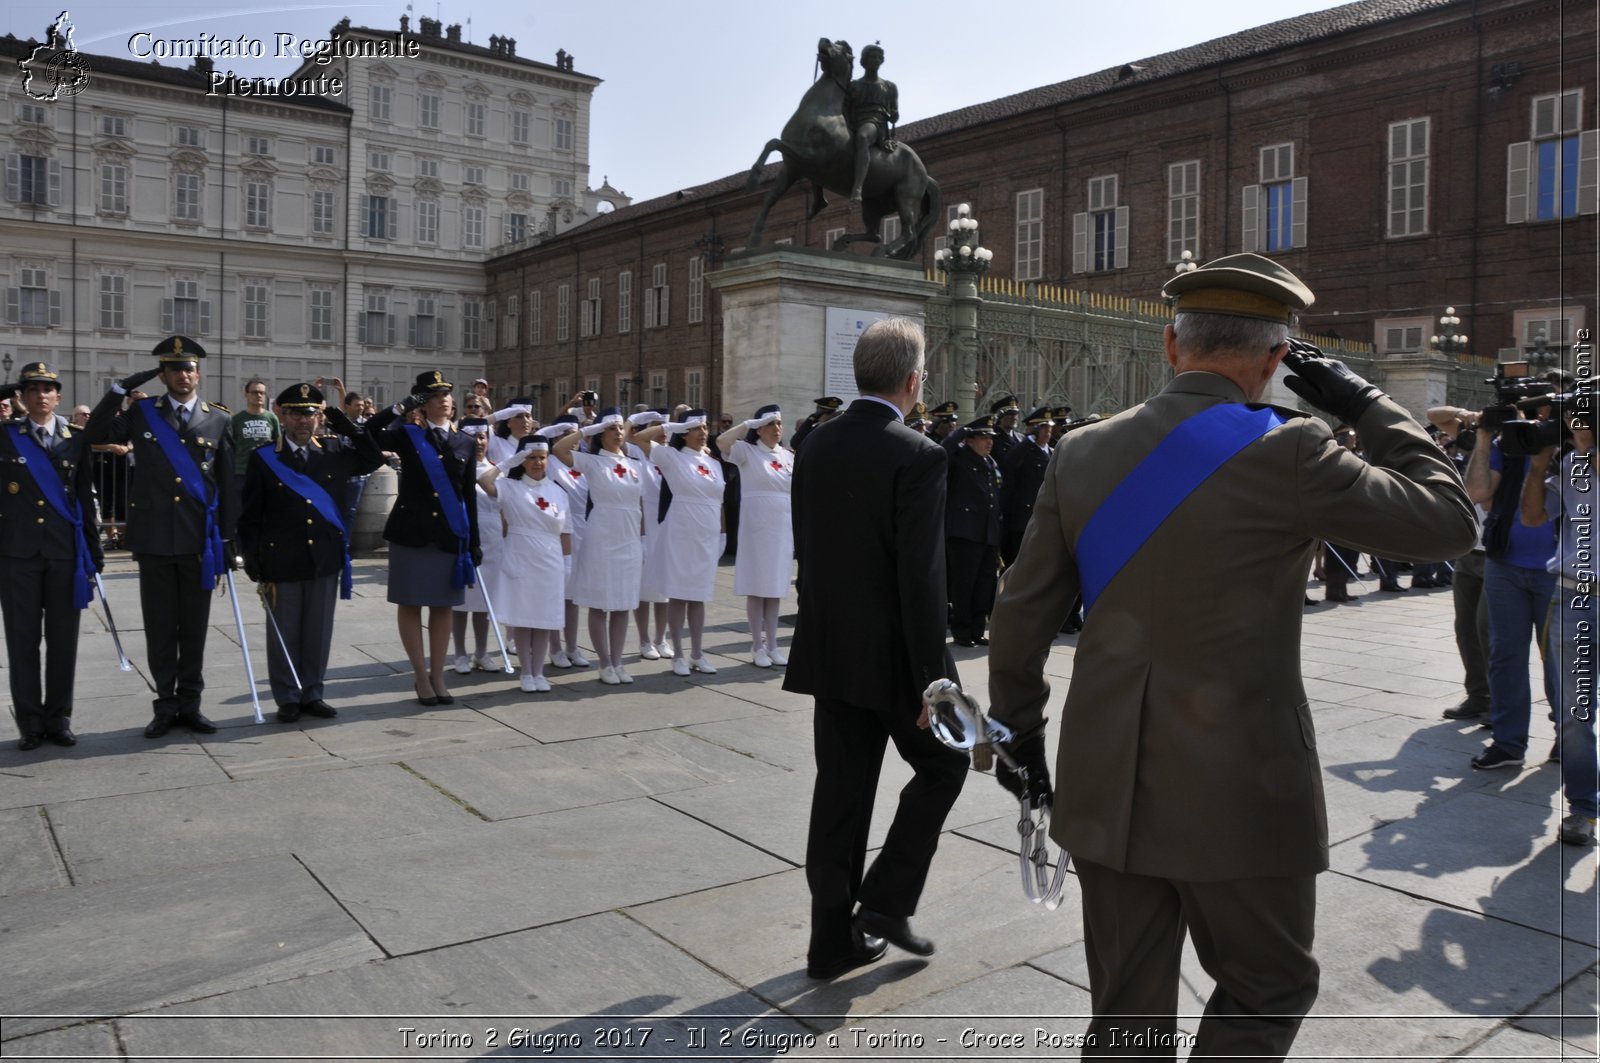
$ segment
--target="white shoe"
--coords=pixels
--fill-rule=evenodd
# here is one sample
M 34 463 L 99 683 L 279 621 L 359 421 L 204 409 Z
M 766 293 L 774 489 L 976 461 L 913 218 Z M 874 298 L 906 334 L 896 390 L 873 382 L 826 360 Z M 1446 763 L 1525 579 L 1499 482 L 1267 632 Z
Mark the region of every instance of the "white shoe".
M 691 669 L 688 660 L 684 658 L 673 658 L 672 669 L 674 674 L 686 677 L 691 674 Z
M 552 688 L 550 683 L 546 677 L 542 676 L 535 677 L 537 684 L 537 692 L 550 692 Z
M 656 660 L 660 659 L 662 655 L 656 645 L 647 642 L 643 644 L 639 652 L 639 656 L 644 660 Z
M 710 662 L 708 658 L 703 655 L 702 656 L 692 659 L 691 663 L 695 671 L 697 671 L 708 674 L 714 674 L 718 671 Z
M 769 651 L 768 655 L 773 665 L 781 667 L 788 665 L 787 657 L 783 655 L 780 651 L 774 649 Z
M 472 657 L 472 667 L 476 670 L 481 671 L 492 672 L 500 670 L 495 665 L 491 663 L 487 654 L 479 654 Z
M 539 691 L 538 677 L 530 675 L 522 675 L 520 681 L 521 691 L 530 693 Z
M 756 648 L 753 654 L 753 664 L 758 667 L 763 668 L 770 668 L 773 663 L 771 657 L 765 648 Z
M 636 680 L 619 664 L 613 671 L 618 679 L 623 684 L 633 684 Z
M 582 654 L 581 650 L 575 649 L 566 654 L 568 658 L 574 667 L 584 668 L 589 667 L 591 663 L 587 657 Z
M 660 658 L 673 658 L 675 654 L 671 647 L 670 640 L 664 639 L 657 644 L 657 651 Z
M 458 655 L 455 660 L 454 669 L 457 674 L 467 674 L 471 669 L 471 665 L 468 657 L 464 655 Z
M 564 669 L 572 667 L 573 662 L 565 651 L 558 650 L 551 655 L 550 663 L 555 667 Z
M 621 681 L 611 667 L 607 666 L 599 669 L 599 681 L 604 684 L 609 685 L 620 685 Z

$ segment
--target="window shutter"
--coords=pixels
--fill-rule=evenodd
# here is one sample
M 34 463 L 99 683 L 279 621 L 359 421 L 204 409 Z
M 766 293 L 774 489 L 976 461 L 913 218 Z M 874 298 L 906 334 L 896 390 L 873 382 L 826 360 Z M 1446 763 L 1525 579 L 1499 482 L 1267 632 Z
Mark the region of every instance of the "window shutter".
M 1260 185 L 1248 185 L 1242 189 L 1242 229 L 1241 250 L 1247 252 L 1255 252 L 1260 250 L 1259 210 Z
M 14 325 L 20 323 L 20 289 L 16 287 L 7 287 L 5 301 L 5 317 L 6 323 Z
M 363 312 L 358 319 L 358 343 L 365 345 L 367 342 L 367 315 Z
M 200 326 L 199 331 L 202 336 L 209 334 L 211 330 L 211 303 L 205 299 L 200 302 Z
M 408 346 L 416 347 L 417 343 L 417 328 L 415 315 L 408 315 Z
M 1508 144 L 1506 219 L 1507 225 L 1527 222 L 1528 214 L 1532 143 L 1527 141 Z
M 1306 247 L 1307 237 L 1307 199 L 1308 177 L 1296 177 L 1292 182 L 1291 247 Z
M 669 325 L 670 299 L 670 285 L 663 285 L 660 290 L 659 315 L 659 319 L 658 324 L 663 327 Z
M 1126 206 L 1118 206 L 1115 212 L 1115 243 L 1114 268 L 1122 269 L 1127 267 L 1128 255 L 1129 219 L 1130 208 Z
M 172 298 L 166 298 L 162 300 L 161 323 L 161 331 L 166 334 L 171 335 L 173 331 L 174 302 Z
M 5 185 L 5 196 L 8 201 L 15 202 L 20 199 L 20 155 L 13 153 L 6 156 Z
M 1087 233 L 1088 213 L 1078 213 L 1073 215 L 1073 233 L 1072 268 L 1074 273 L 1083 273 L 1087 271 Z
M 49 323 L 52 327 L 62 325 L 62 294 L 60 290 L 50 290 L 48 293 Z
M 395 314 L 390 313 L 386 315 L 386 326 L 385 345 L 390 346 L 394 346 L 396 341 L 396 333 L 397 323 Z
M 1577 191 L 1577 210 L 1579 214 L 1590 214 L 1600 212 L 1600 129 L 1581 131 L 1579 138 L 1579 157 Z
M 47 169 L 48 173 L 48 202 L 51 207 L 57 207 L 61 205 L 61 196 L 62 174 L 60 161 L 52 159 L 48 163 Z
M 398 239 L 398 222 L 399 206 L 398 199 L 392 197 L 388 198 L 387 222 L 387 239 L 394 240 Z
M 446 319 L 441 315 L 435 317 L 434 333 L 435 341 L 434 345 L 435 349 L 441 349 L 446 346 L 445 331 Z

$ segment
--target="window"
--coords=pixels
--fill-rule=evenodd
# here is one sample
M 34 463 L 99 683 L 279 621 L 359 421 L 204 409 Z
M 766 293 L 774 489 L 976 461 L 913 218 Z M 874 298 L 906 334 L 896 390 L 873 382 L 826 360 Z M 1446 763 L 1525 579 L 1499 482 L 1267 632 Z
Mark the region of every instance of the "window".
M 61 324 L 61 292 L 48 288 L 48 269 L 43 267 L 25 267 L 18 270 L 19 285 L 6 290 L 6 323 L 28 327 L 47 327 Z
M 174 142 L 177 146 L 194 148 L 198 149 L 203 148 L 203 133 L 200 128 L 186 125 L 174 126 Z
M 12 202 L 54 207 L 60 204 L 61 173 L 59 161 L 39 156 L 13 154 L 7 156 L 6 177 L 6 198 Z
M 244 224 L 246 228 L 265 229 L 270 227 L 271 186 L 267 181 L 257 178 L 247 180 L 245 186 L 244 209 Z
M 1018 193 L 1016 197 L 1016 221 L 1015 280 L 1035 280 L 1042 277 L 1043 207 L 1043 189 L 1035 189 Z
M 880 227 L 880 244 L 887 247 L 900 237 L 902 230 L 900 217 L 896 214 L 883 218 Z
M 103 330 L 124 330 L 126 326 L 126 276 L 120 273 L 100 273 L 99 278 L 99 328 Z
M 558 199 L 569 200 L 573 198 L 574 185 L 571 179 L 558 177 L 553 180 L 554 197 Z
M 845 234 L 845 228 L 842 227 L 838 228 L 832 228 L 825 231 L 823 239 L 823 248 L 830 250 L 834 249 L 835 241 Z
M 564 411 L 568 408 L 571 393 L 569 381 L 561 379 L 556 381 L 555 387 L 557 399 L 556 404 L 557 411 Z
M 392 156 L 387 150 L 379 149 L 370 149 L 369 154 L 369 161 L 368 166 L 370 170 L 387 171 L 392 170 Z
M 202 176 L 195 173 L 177 172 L 173 176 L 173 220 L 184 222 L 200 222 L 201 216 Z
M 393 90 L 391 86 L 379 83 L 369 85 L 369 120 L 386 123 L 390 121 L 392 104 Z
M 418 98 L 418 126 L 423 128 L 436 130 L 440 128 L 440 113 L 441 97 L 435 93 L 421 92 Z
M 1558 219 L 1596 212 L 1600 205 L 1600 129 L 1581 130 L 1583 110 L 1582 90 L 1572 90 L 1533 99 L 1531 121 L 1533 139 L 1508 145 L 1507 223 Z
M 570 287 L 564 284 L 557 287 L 557 300 L 556 341 L 561 342 L 567 341 L 569 334 L 569 309 Z
M 1513 315 L 1519 345 L 1525 353 L 1536 353 L 1542 348 L 1548 353 L 1555 353 L 1573 342 L 1576 328 L 1582 325 L 1583 318 L 1581 309 L 1562 314 L 1546 310 L 1517 311 Z
M 560 151 L 572 151 L 574 139 L 574 123 L 572 119 L 558 116 L 554 121 L 554 149 Z
M 515 347 L 519 340 L 520 316 L 520 296 L 512 295 L 507 298 L 506 314 L 503 320 L 503 331 L 500 346 L 505 347 Z
M 690 369 L 685 371 L 686 401 L 691 407 L 698 408 L 703 407 L 703 374 L 701 369 Z
M 476 352 L 482 350 L 483 303 L 478 297 L 469 296 L 462 299 L 462 342 L 464 350 Z
M 24 125 L 43 125 L 47 124 L 45 108 L 41 105 L 32 103 L 20 103 L 16 111 L 18 123 Z
M 392 197 L 369 195 L 366 199 L 366 206 L 363 228 L 363 236 L 372 239 L 397 239 L 397 204 Z
M 247 280 L 243 286 L 242 313 L 242 334 L 245 339 L 263 340 L 268 338 L 268 309 L 269 297 L 267 284 L 260 280 Z
M 529 174 L 521 172 L 514 172 L 510 174 L 510 187 L 513 192 L 529 193 L 531 189 L 531 180 Z
M 1388 236 L 1393 237 L 1420 235 L 1428 232 L 1428 211 L 1427 188 L 1430 149 L 1429 140 L 1429 118 L 1420 118 L 1391 123 L 1389 127 L 1388 216 Z
M 436 244 L 438 238 L 439 204 L 432 200 L 419 200 L 416 204 L 416 241 L 420 244 Z
M 257 156 L 270 156 L 272 152 L 272 143 L 269 137 L 258 136 L 248 136 L 246 140 L 246 154 Z
M 505 215 L 505 240 L 509 243 L 516 243 L 525 239 L 527 235 L 527 215 L 519 213 L 509 212 Z
M 418 158 L 417 163 L 417 174 L 419 178 L 439 179 L 439 160 L 430 158 Z
M 466 104 L 466 131 L 467 135 L 481 138 L 485 136 L 485 124 L 486 104 L 476 101 L 471 101 Z
M 644 328 L 666 327 L 669 321 L 670 291 L 667 281 L 667 266 L 663 263 L 652 266 L 652 285 L 645 291 L 644 314 Z
M 530 112 L 523 110 L 514 110 L 511 114 L 511 140 L 513 144 L 526 145 L 530 144 Z
M 587 283 L 587 295 L 580 309 L 580 336 L 588 337 L 601 335 L 601 282 L 599 278 L 590 278 Z
M 101 135 L 122 138 L 127 136 L 126 120 L 121 116 L 101 115 L 99 125 Z
M 422 349 L 435 349 L 442 345 L 442 331 L 437 315 L 437 293 L 417 293 L 414 298 L 415 313 L 411 317 L 408 324 L 408 340 L 411 347 Z
M 1195 160 L 1171 164 L 1168 168 L 1168 223 L 1167 262 L 1180 262 L 1185 251 L 1189 251 L 1194 259 L 1199 260 L 1198 224 L 1200 197 L 1200 162 Z
M 365 292 L 365 309 L 359 320 L 359 330 L 358 343 L 369 346 L 391 346 L 395 343 L 394 328 L 394 316 L 388 312 L 389 296 L 387 290 L 370 290 Z
M 309 305 L 308 338 L 311 342 L 333 342 L 335 337 L 334 332 L 334 291 L 332 287 L 324 285 L 312 285 L 309 290 Z
M 488 347 L 492 349 L 496 341 L 497 333 L 496 329 L 497 315 L 497 305 L 495 299 L 489 299 L 485 301 L 484 318 L 484 330 L 483 335 Z
M 529 318 L 529 331 L 530 343 L 535 344 L 542 342 L 542 292 L 532 289 L 528 294 Z
M 617 328 L 619 333 L 626 333 L 631 331 L 632 271 L 621 271 L 618 275 L 618 323 Z
M 485 168 L 481 166 L 471 165 L 465 165 L 464 170 L 464 184 L 481 186 L 485 185 Z
M 1243 251 L 1277 251 L 1306 246 L 1306 198 L 1307 178 L 1294 176 L 1294 145 L 1285 143 L 1261 148 L 1259 155 L 1260 184 L 1244 186 L 1242 207 Z
M 104 214 L 127 214 L 127 166 L 119 162 L 102 162 L 99 168 L 99 213 Z
M 1114 174 L 1090 178 L 1087 187 L 1088 211 L 1073 215 L 1073 272 L 1096 272 L 1126 268 L 1129 208 L 1118 204 L 1118 179 Z
M 312 192 L 312 233 L 322 235 L 332 235 L 335 231 L 335 192 L 327 189 L 317 189 Z
M 1376 323 L 1375 334 L 1380 337 L 1380 353 L 1407 353 L 1423 351 L 1430 322 L 1428 318 L 1413 318 L 1411 319 L 1381 319 Z
M 313 162 L 318 165 L 333 166 L 337 165 L 337 149 L 331 146 L 317 145 L 313 147 Z
M 689 274 L 687 319 L 691 324 L 703 321 L 704 287 L 703 260 L 699 255 L 689 258 Z M 899 219 L 894 219 L 897 227 Z
M 662 407 L 667 405 L 666 373 L 659 371 L 652 371 L 649 376 L 649 395 L 648 404 L 653 407 Z
M 200 281 L 192 278 L 175 278 L 173 282 L 173 297 L 164 300 L 163 310 L 162 331 L 169 334 L 173 333 L 190 336 L 201 336 L 209 332 L 210 318 L 210 302 L 200 298 Z
M 481 206 L 468 205 L 463 207 L 462 216 L 462 247 L 475 249 L 483 247 L 486 210 Z

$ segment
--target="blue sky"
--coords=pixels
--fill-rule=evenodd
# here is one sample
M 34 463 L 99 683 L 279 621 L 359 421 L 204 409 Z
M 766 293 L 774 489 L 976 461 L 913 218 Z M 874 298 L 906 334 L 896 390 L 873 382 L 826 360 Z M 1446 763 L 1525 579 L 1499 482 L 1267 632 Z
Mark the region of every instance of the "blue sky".
M 883 74 L 899 85 L 903 123 L 1179 48 L 1301 13 L 1338 6 L 1325 0 L 1130 0 L 1096 4 L 1082 0 L 1007 0 L 1003 3 L 814 0 L 784 4 L 686 0 L 666 4 L 621 0 L 607 5 L 490 0 L 445 5 L 416 2 L 410 14 L 463 23 L 463 37 L 484 45 L 491 34 L 514 37 L 519 55 L 553 63 L 558 47 L 576 56 L 576 70 L 604 79 L 594 96 L 590 150 L 592 185 L 605 179 L 635 199 L 652 198 L 748 168 L 766 139 L 776 136 L 811 80 L 815 42 L 821 36 L 848 39 L 857 50 L 877 39 L 887 51 Z M 397 29 L 405 3 L 271 6 L 242 0 L 197 4 L 14 0 L 0 11 L 0 34 L 41 38 L 65 2 L 77 27 L 76 44 L 81 51 L 127 56 L 129 38 L 143 30 L 165 38 L 244 35 L 271 43 L 278 32 L 320 39 L 345 14 L 357 25 Z M 242 76 L 283 76 L 295 68 L 293 59 L 218 61 Z

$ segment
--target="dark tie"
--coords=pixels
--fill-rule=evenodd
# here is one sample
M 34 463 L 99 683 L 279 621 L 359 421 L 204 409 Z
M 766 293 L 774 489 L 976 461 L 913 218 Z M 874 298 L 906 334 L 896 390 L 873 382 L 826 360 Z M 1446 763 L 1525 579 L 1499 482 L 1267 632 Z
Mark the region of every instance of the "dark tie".
M 189 408 L 185 405 L 180 405 L 177 409 L 180 425 L 180 429 L 186 428 L 189 422 L 190 414 Z
M 44 426 L 35 424 L 34 429 L 34 434 L 40 446 L 47 451 L 50 449 L 51 435 L 46 430 Z
M 449 434 L 447 430 L 443 428 L 436 427 L 432 429 L 434 442 L 441 453 L 448 451 L 448 444 Z
M 296 470 L 302 473 L 307 472 L 307 467 L 306 452 L 305 448 L 296 448 L 293 452 L 293 464 Z

